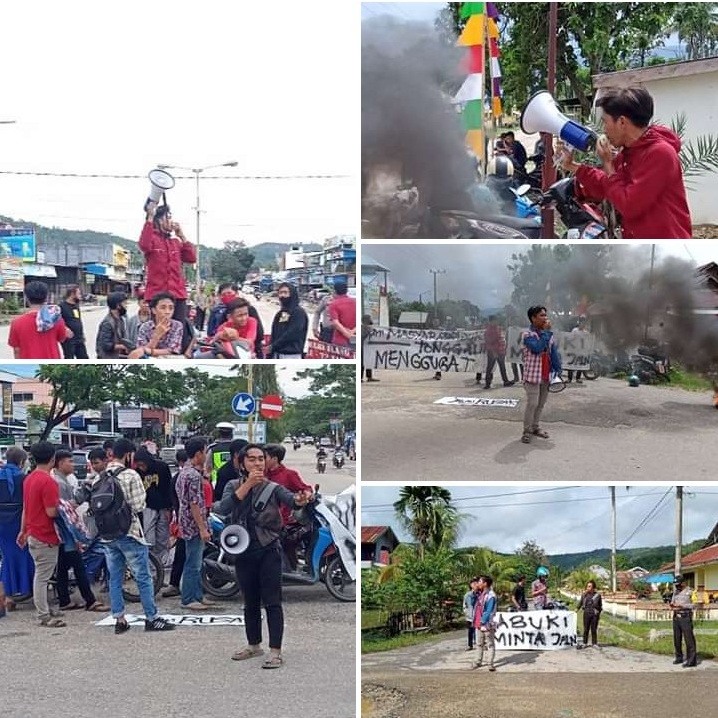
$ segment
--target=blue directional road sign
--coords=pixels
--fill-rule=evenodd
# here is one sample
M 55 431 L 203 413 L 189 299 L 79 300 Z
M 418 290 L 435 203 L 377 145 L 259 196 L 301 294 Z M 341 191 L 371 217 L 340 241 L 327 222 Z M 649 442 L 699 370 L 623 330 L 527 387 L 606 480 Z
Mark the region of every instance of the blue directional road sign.
M 255 397 L 248 393 L 243 392 L 235 395 L 232 400 L 232 409 L 234 413 L 243 418 L 249 417 L 255 413 L 257 403 Z

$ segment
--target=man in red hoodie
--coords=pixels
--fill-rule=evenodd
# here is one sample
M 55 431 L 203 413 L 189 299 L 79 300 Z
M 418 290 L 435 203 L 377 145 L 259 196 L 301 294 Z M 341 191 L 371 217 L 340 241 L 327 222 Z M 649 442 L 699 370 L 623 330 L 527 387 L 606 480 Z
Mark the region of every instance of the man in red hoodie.
M 146 220 L 139 241 L 139 247 L 145 257 L 146 265 L 146 285 L 144 297 L 148 302 L 157 294 L 164 292 L 171 294 L 175 300 L 174 319 L 185 325 L 187 314 L 186 302 L 188 297 L 182 264 L 195 264 L 197 257 L 195 247 L 184 235 L 179 223 L 173 222 L 169 207 L 165 205 L 158 207 L 151 202 L 147 208 Z
M 658 125 L 649 125 L 654 113 L 653 98 L 644 88 L 611 89 L 599 98 L 595 105 L 603 110 L 603 128 L 609 142 L 598 142 L 597 152 L 603 163 L 603 170 L 575 163 L 571 151 L 562 150 L 561 165 L 565 171 L 575 171 L 579 195 L 594 200 L 608 200 L 622 216 L 623 237 L 627 239 L 692 238 L 692 226 L 678 153 L 681 147 L 681 140 L 671 129 Z M 614 147 L 621 148 L 614 157 Z

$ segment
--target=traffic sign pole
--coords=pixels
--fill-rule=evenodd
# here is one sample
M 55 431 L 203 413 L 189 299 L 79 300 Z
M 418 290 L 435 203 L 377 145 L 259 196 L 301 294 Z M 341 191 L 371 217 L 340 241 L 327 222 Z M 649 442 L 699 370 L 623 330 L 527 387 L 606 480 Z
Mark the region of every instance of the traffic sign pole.
M 254 396 L 253 391 L 253 365 L 249 363 L 248 372 L 248 393 L 252 396 Z M 248 440 L 251 444 L 254 440 L 254 431 L 253 414 L 251 414 L 248 419 Z

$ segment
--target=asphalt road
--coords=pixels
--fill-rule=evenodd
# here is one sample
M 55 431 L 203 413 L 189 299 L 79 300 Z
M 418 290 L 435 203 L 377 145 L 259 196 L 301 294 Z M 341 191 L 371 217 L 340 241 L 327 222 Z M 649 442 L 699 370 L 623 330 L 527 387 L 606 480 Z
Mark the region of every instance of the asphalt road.
M 718 418 L 710 393 L 686 391 L 669 387 L 629 387 L 626 382 L 603 378 L 580 385 L 569 385 L 563 393 L 549 395 L 541 426 L 550 434 L 549 440 L 535 438 L 529 446 L 520 442 L 525 394 L 521 385 L 483 390 L 469 374 L 445 374 L 441 381 L 435 381 L 430 373 L 379 371 L 380 384 L 362 384 L 362 423 L 363 479 L 374 481 L 396 480 L 399 476 L 416 480 L 549 480 L 553 481 L 600 480 L 713 480 L 715 475 L 710 449 L 715 443 Z M 432 402 L 447 396 L 519 398 L 518 408 L 443 406 Z
M 100 305 L 83 305 L 81 308 L 87 348 L 90 358 L 96 358 L 95 347 L 95 342 L 99 325 L 107 312 L 107 308 L 104 303 Z M 272 320 L 280 307 L 275 298 L 263 298 L 257 301 L 254 297 L 247 296 L 259 313 L 266 333 L 271 333 Z M 8 344 L 9 324 L 0 326 L 0 359 L 13 359 L 13 352 Z M 128 309 L 128 318 L 136 313 L 136 302 L 130 302 Z M 304 306 L 310 318 L 310 327 L 314 309 Z
M 288 586 L 284 587 L 285 631 L 284 649 L 285 665 L 277 671 L 262 670 L 258 661 L 231 662 L 230 654 L 246 645 L 243 627 L 181 627 L 170 633 L 150 634 L 135 626 L 123 636 L 115 636 L 111 628 L 92 625 L 105 616 L 81 611 L 66 612 L 67 629 L 37 628 L 31 603 L 20 604 L 19 609 L 0 620 L 0 647 L 5 655 L 0 703 L 3 717 L 44 718 L 58 713 L 76 718 L 166 716 L 170 718 L 194 718 L 202 716 L 278 716 L 290 714 L 334 718 L 355 717 L 356 677 L 355 637 L 356 613 L 355 603 L 340 603 L 331 597 L 322 583 L 314 586 Z M 354 482 L 350 470 L 329 472 L 321 482 L 324 493 L 338 492 Z M 242 600 L 232 599 L 211 610 L 212 614 L 242 614 Z M 299 470 L 305 480 L 312 478 L 307 468 L 309 449 L 286 464 Z M 178 598 L 158 598 L 160 613 L 181 614 Z M 128 613 L 141 611 L 139 604 L 129 604 Z
M 496 651 L 496 673 L 490 673 L 485 669 L 469 670 L 477 652 L 465 652 L 465 632 L 451 633 L 439 641 L 362 657 L 362 701 L 364 718 L 453 718 L 458 715 L 476 718 L 624 718 L 673 718 L 677 715 L 708 715 L 713 713 L 718 693 L 716 682 L 718 664 L 713 661 L 701 661 L 696 669 L 688 670 L 672 665 L 671 657 L 646 654 L 609 647 L 579 651 L 572 649 L 557 651 Z
M 331 462 L 332 452 L 328 451 L 328 459 L 326 473 L 320 475 L 316 470 L 315 447 L 307 445 L 295 451 L 290 444 L 284 444 L 287 451 L 284 463 L 288 468 L 296 470 L 307 484 L 320 484 L 320 492 L 326 494 L 335 494 L 346 488 L 356 480 L 356 461 L 346 461 L 343 469 L 337 469 L 333 467 Z

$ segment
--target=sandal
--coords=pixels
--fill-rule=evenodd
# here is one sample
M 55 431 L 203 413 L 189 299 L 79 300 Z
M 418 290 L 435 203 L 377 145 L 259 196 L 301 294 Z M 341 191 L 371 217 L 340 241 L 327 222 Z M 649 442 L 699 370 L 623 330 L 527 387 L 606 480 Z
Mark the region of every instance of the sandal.
M 65 611 L 78 610 L 85 607 L 81 604 L 77 603 L 70 603 L 64 606 L 59 606 L 59 611 Z
M 521 438 L 521 442 L 525 444 L 530 444 L 531 440 L 531 436 L 529 434 L 525 433 L 524 433 Z
M 273 654 L 262 663 L 262 669 L 275 669 L 281 667 L 283 664 L 283 659 L 281 655 L 277 654 Z
M 532 434 L 540 438 L 547 439 L 549 438 L 549 434 L 545 431 L 540 429 L 537 429 L 532 432 Z
M 58 618 L 51 618 L 40 622 L 40 627 L 53 628 L 60 628 L 68 626 L 64 621 Z
M 101 612 L 105 613 L 110 611 L 110 607 L 106 605 L 99 601 L 95 601 L 92 605 L 86 606 L 85 610 L 92 612 Z
M 255 649 L 248 647 L 232 654 L 231 659 L 237 661 L 241 661 L 260 656 L 264 654 L 264 650 L 260 648 L 259 649 Z

